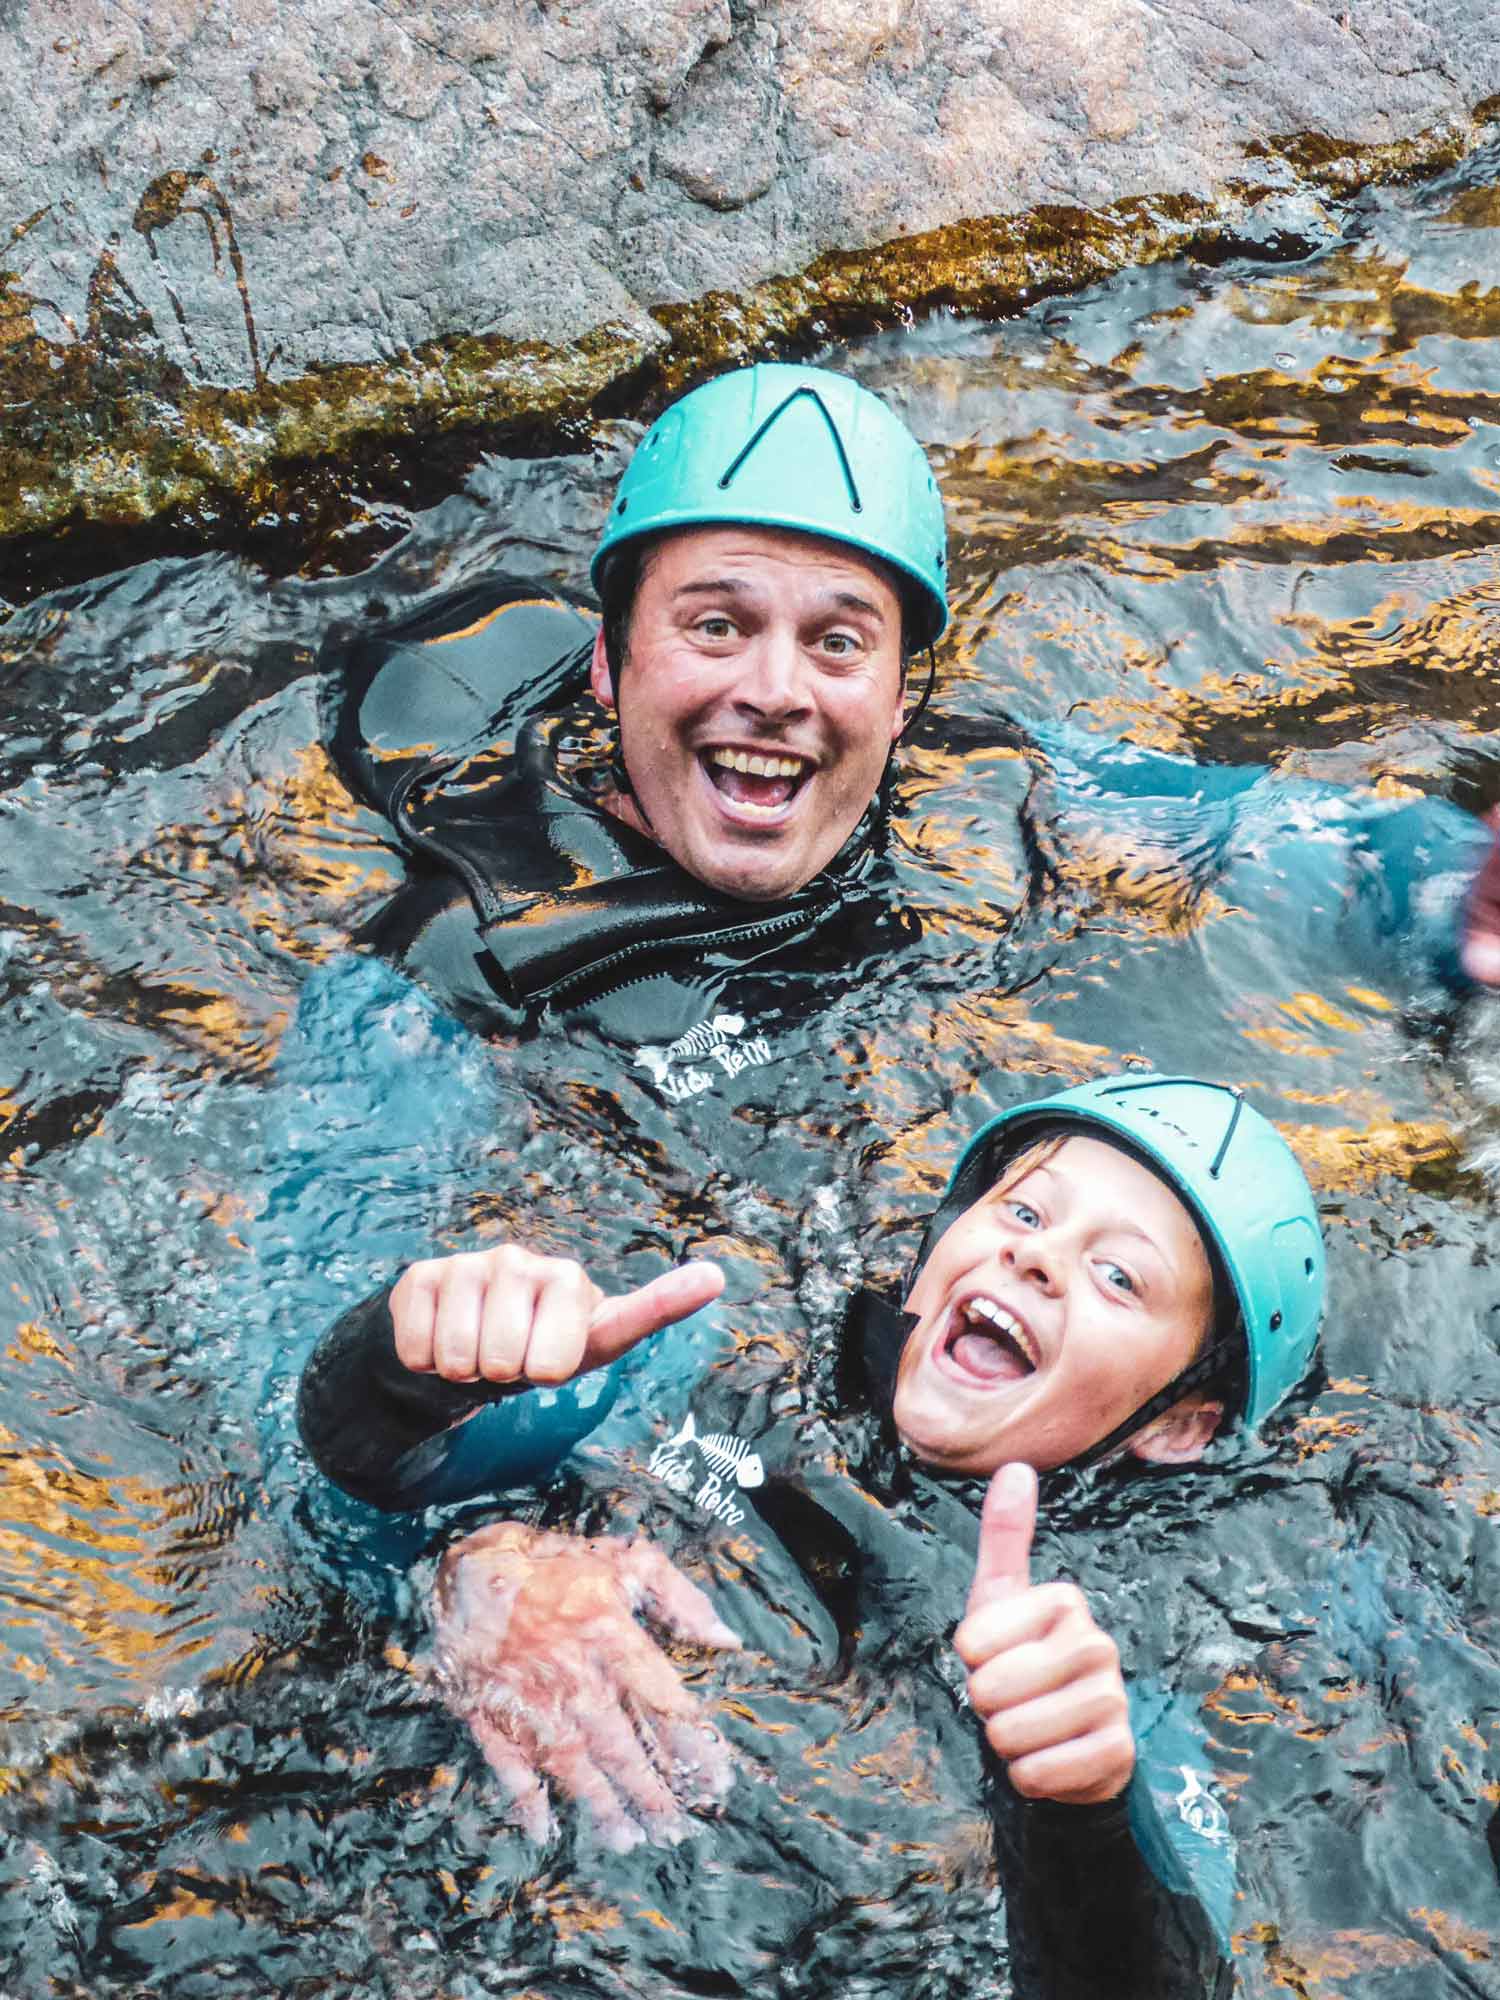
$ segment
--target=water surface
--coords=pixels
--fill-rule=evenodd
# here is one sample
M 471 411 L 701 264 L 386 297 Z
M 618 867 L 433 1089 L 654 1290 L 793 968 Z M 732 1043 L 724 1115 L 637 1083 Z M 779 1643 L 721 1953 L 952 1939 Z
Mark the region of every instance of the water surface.
M 1495 1992 L 1500 1442 L 1491 1180 L 1500 1127 L 1497 1015 L 1250 925 L 1224 952 L 1181 858 L 1060 848 L 1039 901 L 1013 815 L 1029 784 L 1014 729 L 1058 719 L 1151 749 L 1487 808 L 1499 797 L 1500 150 L 1436 182 L 1359 197 L 1301 263 L 1157 266 L 995 327 L 944 318 L 830 355 L 895 402 L 933 452 L 953 520 L 956 622 L 903 776 L 896 836 L 932 948 L 926 1008 L 869 984 L 849 999 L 824 1072 L 799 1079 L 733 1173 L 688 1119 L 646 1128 L 630 1091 L 538 1047 L 504 1059 L 388 1004 L 389 1092 L 364 1102 L 325 1076 L 299 1005 L 401 868 L 322 750 L 318 650 L 330 632 L 496 566 L 577 585 L 633 426 L 593 458 L 488 463 L 364 575 L 273 580 L 228 555 L 153 564 L 42 597 L 0 621 L 0 1239 L 6 1277 L 0 1413 L 0 1987 L 10 1994 L 1003 1994 L 1007 1989 L 984 1853 L 929 1853 L 904 1899 L 868 1894 L 866 1829 L 812 1828 L 765 1661 L 701 1682 L 740 1701 L 741 1813 L 676 1854 L 610 1859 L 570 1832 L 542 1856 L 506 1830 L 474 1755 L 403 1665 L 423 1639 L 418 1606 L 376 1618 L 350 1599 L 287 1442 L 287 1372 L 334 1309 L 437 1236 L 513 1228 L 657 1256 L 712 1240 L 791 1380 L 822 1396 L 838 1289 L 858 1263 L 894 1269 L 964 1127 L 993 1105 L 1139 1058 L 1243 1081 L 1297 1143 L 1323 1198 L 1336 1286 L 1322 1373 L 1272 1437 L 1186 1483 L 1054 1525 L 1046 1560 L 1080 1574 L 1108 1624 L 1206 1718 L 1241 1853 L 1236 1939 L 1242 1991 L 1370 2000 Z M 775 1949 L 775 1844 L 800 1848 L 826 1887 L 815 1924 Z M 894 1761 L 877 1689 L 844 1690 L 869 1747 Z

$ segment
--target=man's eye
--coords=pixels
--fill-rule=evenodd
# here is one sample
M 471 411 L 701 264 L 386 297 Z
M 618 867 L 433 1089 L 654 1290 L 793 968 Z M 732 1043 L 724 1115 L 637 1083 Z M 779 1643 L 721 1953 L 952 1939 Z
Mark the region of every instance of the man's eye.
M 827 633 L 823 636 L 822 645 L 824 651 L 838 658 L 847 658 L 853 656 L 859 649 L 860 642 L 854 635 L 841 631 Z
M 715 641 L 727 639 L 733 635 L 736 628 L 730 619 L 721 615 L 712 615 L 700 619 L 696 628 L 699 634 L 708 640 Z

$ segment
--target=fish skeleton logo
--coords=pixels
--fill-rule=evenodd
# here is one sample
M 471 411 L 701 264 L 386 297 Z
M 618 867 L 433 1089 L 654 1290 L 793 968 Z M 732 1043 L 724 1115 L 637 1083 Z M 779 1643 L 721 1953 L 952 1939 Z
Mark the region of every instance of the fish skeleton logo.
M 764 1460 L 745 1441 L 725 1432 L 699 1436 L 691 1412 L 675 1435 L 654 1450 L 647 1469 L 677 1493 L 692 1495 L 695 1505 L 727 1524 L 734 1527 L 745 1519 L 745 1510 L 735 1502 L 734 1491 L 747 1492 L 765 1484 Z M 693 1462 L 695 1453 L 701 1463 L 696 1469 Z
M 1179 1816 L 1199 1837 L 1217 1844 L 1228 1839 L 1227 1817 L 1220 1802 L 1203 1784 L 1197 1773 L 1189 1765 L 1180 1766 L 1185 1782 L 1175 1799 Z
M 734 1076 L 745 1068 L 763 1066 L 771 1060 L 771 1048 L 764 1035 L 741 1040 L 746 1023 L 742 1016 L 722 1013 L 705 1020 L 666 1047 L 644 1044 L 636 1050 L 633 1063 L 649 1071 L 652 1082 L 671 1103 L 682 1103 L 714 1087 L 720 1076 Z

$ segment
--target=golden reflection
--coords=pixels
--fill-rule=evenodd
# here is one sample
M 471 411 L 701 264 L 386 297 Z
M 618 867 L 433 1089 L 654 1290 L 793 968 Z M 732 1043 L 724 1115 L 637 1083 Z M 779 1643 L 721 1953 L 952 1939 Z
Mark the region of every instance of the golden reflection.
M 213 1641 L 194 1629 L 204 1623 L 203 1605 L 174 1600 L 170 1563 L 152 1541 L 179 1521 L 192 1502 L 182 1489 L 158 1487 L 134 1475 L 101 1476 L 88 1473 L 48 1453 L 22 1451 L 13 1437 L 0 1431 L 0 1573 L 6 1590 L 0 1629 L 37 1635 L 32 1643 L 3 1648 L 7 1669 L 40 1678 L 30 1652 L 40 1646 L 56 1667 L 74 1669 L 87 1654 L 132 1678 L 153 1680 L 173 1662 L 201 1652 Z
M 1417 1907 L 1410 1912 L 1412 1918 L 1424 1926 L 1443 1950 L 1474 1963 L 1489 1962 L 1500 1954 L 1500 1937 L 1480 1931 L 1458 1916 L 1439 1910 Z
M 1332 1982 L 1347 1982 L 1367 1972 L 1421 1965 L 1437 1974 L 1438 1966 L 1432 1954 L 1413 1939 L 1376 1931 L 1351 1929 L 1322 1933 L 1318 1939 L 1286 1938 L 1275 1926 L 1261 1923 L 1235 1935 L 1232 1946 L 1241 1956 L 1256 1944 L 1264 1947 L 1267 1968 L 1273 1975 L 1276 1986 L 1308 2000 L 1344 2000 L 1344 1994 Z M 1347 2000 L 1358 2000 L 1351 1991 Z
M 1456 1168 L 1461 1164 L 1462 1146 L 1450 1127 L 1436 1120 L 1391 1120 L 1361 1128 L 1280 1124 L 1282 1133 L 1295 1151 L 1316 1193 L 1324 1194 L 1368 1192 L 1385 1178 L 1394 1177 L 1408 1182 L 1436 1168 Z

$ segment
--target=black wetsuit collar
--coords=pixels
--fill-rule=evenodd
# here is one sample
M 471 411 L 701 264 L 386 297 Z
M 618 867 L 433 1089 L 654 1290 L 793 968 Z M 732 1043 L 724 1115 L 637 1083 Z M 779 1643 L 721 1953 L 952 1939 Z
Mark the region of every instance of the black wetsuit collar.
M 676 957 L 722 949 L 739 953 L 786 944 L 811 933 L 870 891 L 865 886 L 878 853 L 887 807 L 884 787 L 829 867 L 791 897 L 756 904 L 718 893 L 686 873 L 654 841 L 617 820 L 559 775 L 553 738 L 560 721 L 550 717 L 527 726 L 517 747 L 507 818 L 522 815 L 550 859 L 551 882 L 529 894 L 506 882 L 493 847 L 493 822 L 466 800 L 452 811 L 450 785 L 464 783 L 452 760 L 432 763 L 403 788 L 392 815 L 407 842 L 459 874 L 470 891 L 488 953 L 519 1005 L 573 999 L 603 981 L 626 978 L 664 949 Z

